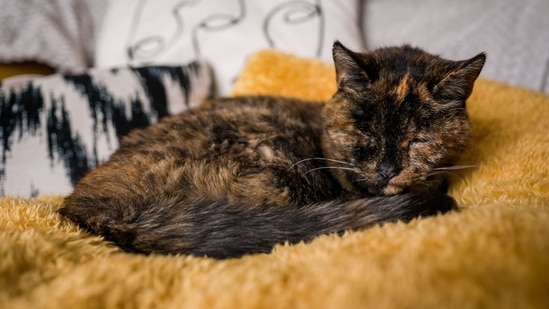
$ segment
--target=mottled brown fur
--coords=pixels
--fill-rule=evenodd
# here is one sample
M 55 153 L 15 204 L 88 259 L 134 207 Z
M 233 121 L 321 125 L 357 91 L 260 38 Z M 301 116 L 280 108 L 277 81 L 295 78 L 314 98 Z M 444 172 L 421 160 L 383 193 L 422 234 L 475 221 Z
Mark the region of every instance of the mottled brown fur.
M 163 120 L 145 129 L 131 132 L 108 161 L 84 177 L 66 199 L 61 213 L 90 231 L 113 241 L 126 250 L 134 252 L 181 253 L 226 258 L 249 253 L 268 252 L 276 243 L 307 241 L 318 235 L 365 228 L 377 224 L 447 211 L 455 207 L 454 200 L 439 191 L 441 185 L 436 169 L 453 164 L 469 143 L 471 131 L 465 108 L 465 102 L 485 61 L 484 53 L 466 61 L 448 61 L 408 46 L 387 48 L 365 53 L 356 53 L 335 42 L 334 53 L 338 90 L 326 104 L 273 97 L 239 97 L 209 101 L 197 108 Z

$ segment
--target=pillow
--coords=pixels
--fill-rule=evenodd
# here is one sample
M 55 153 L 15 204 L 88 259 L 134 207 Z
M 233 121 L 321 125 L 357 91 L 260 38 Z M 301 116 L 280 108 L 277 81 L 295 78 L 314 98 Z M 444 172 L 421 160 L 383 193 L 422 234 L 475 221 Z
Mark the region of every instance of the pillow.
M 186 62 L 190 59 L 202 58 L 211 63 L 215 74 L 219 95 L 227 95 L 232 87 L 233 82 L 249 55 L 258 50 L 270 47 L 308 57 L 317 57 L 331 62 L 331 48 L 334 40 L 340 40 L 348 47 L 356 50 L 364 48 L 360 24 L 360 0 L 337 1 L 297 0 L 243 1 L 212 0 L 196 1 L 181 1 L 177 0 L 149 1 L 118 0 L 113 2 L 106 14 L 98 40 L 96 52 L 96 66 L 109 67 L 114 65 L 160 63 L 166 64 Z
M 55 75 L 33 79 L 19 77 L 6 80 L 0 85 L 0 139 L 2 146 L 0 169 L 0 195 L 14 195 L 28 197 L 46 194 L 65 194 L 70 192 L 74 184 L 88 171 L 106 159 L 117 148 L 119 138 L 133 128 L 146 126 L 169 114 L 179 112 L 202 101 L 209 95 L 211 83 L 210 70 L 205 63 L 195 62 L 184 66 L 155 66 L 91 71 L 77 75 Z
M 232 96 L 245 95 L 276 95 L 299 98 L 299 99 L 313 101 L 327 101 L 336 91 L 336 78 L 334 65 L 319 60 L 311 59 L 305 59 L 301 57 L 290 54 L 282 53 L 275 50 L 264 50 L 256 53 L 250 58 L 240 76 L 235 82 L 231 94 Z

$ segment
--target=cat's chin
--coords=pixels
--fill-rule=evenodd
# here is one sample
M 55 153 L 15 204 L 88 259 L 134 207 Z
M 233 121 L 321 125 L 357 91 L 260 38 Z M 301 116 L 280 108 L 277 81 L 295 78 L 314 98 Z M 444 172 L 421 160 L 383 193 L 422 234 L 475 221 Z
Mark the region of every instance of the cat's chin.
M 383 185 L 377 184 L 363 184 L 364 187 L 360 188 L 363 192 L 366 191 L 369 195 L 374 196 L 387 196 L 401 194 L 410 191 L 409 187 L 396 184 L 392 184 L 390 180 L 389 182 Z
M 374 184 L 370 184 L 362 183 L 359 188 L 355 188 L 359 191 L 364 193 L 364 192 L 371 196 L 372 196 L 395 195 L 400 194 L 406 191 L 405 188 L 399 186 L 388 184 L 384 185 Z
M 380 196 L 384 195 L 387 196 L 400 194 L 406 191 L 405 188 L 389 184 L 388 185 L 381 187 L 372 187 L 368 188 L 369 195 Z
M 405 191 L 402 187 L 391 185 L 387 185 L 382 191 L 383 195 L 396 195 L 404 192 Z

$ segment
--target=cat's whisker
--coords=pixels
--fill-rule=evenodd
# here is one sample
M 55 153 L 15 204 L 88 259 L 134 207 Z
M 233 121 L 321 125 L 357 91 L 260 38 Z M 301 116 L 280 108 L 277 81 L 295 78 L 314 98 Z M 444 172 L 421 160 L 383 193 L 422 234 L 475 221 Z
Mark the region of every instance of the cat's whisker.
M 301 163 L 307 162 L 313 160 L 322 160 L 331 162 L 338 163 L 350 166 L 354 166 L 354 164 L 347 162 L 339 160 L 326 158 L 318 157 L 314 157 L 312 158 L 308 158 L 300 160 L 291 165 L 288 169 L 288 170 L 291 169 L 297 165 Z
M 436 168 L 433 168 L 431 172 L 427 173 L 427 177 L 428 177 L 441 174 L 450 174 L 454 171 L 464 170 L 467 169 L 477 168 L 480 166 L 474 165 L 463 165 L 459 166 L 452 166 Z
M 430 177 L 432 176 L 444 174 L 448 174 L 452 172 L 450 171 L 446 171 L 442 170 L 444 171 L 433 171 L 426 174 L 426 177 Z
M 473 168 L 477 168 L 480 166 L 476 165 L 459 165 L 455 166 L 451 166 L 436 168 L 431 169 L 434 171 L 445 171 L 456 170 L 460 170 Z
M 314 168 L 310 170 L 309 170 L 301 175 L 303 177 L 304 177 L 308 174 L 315 171 L 326 169 L 335 169 L 353 171 L 354 173 L 355 169 L 353 168 L 342 167 L 330 166 L 323 166 L 325 167 L 320 167 Z

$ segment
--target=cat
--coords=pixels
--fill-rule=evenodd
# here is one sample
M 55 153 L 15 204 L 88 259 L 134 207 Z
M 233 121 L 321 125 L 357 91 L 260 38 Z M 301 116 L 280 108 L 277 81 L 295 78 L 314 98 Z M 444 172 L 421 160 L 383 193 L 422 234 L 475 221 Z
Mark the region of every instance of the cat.
M 115 243 L 125 251 L 138 253 L 183 254 L 216 258 L 235 258 L 246 254 L 269 253 L 276 244 L 306 242 L 322 234 L 341 234 L 348 230 L 358 230 L 381 224 L 443 213 L 457 208 L 456 201 L 445 193 L 443 172 L 454 164 L 470 143 L 471 128 L 466 109 L 466 101 L 485 62 L 485 53 L 463 61 L 449 61 L 410 46 L 388 47 L 362 53 L 349 50 L 338 41 L 333 46 L 337 91 L 329 101 L 322 103 L 270 96 L 258 96 L 212 99 L 193 109 L 166 118 L 147 128 L 135 130 L 122 140 L 120 148 L 103 164 L 81 179 L 71 194 L 65 198 L 61 213 L 85 229 Z

